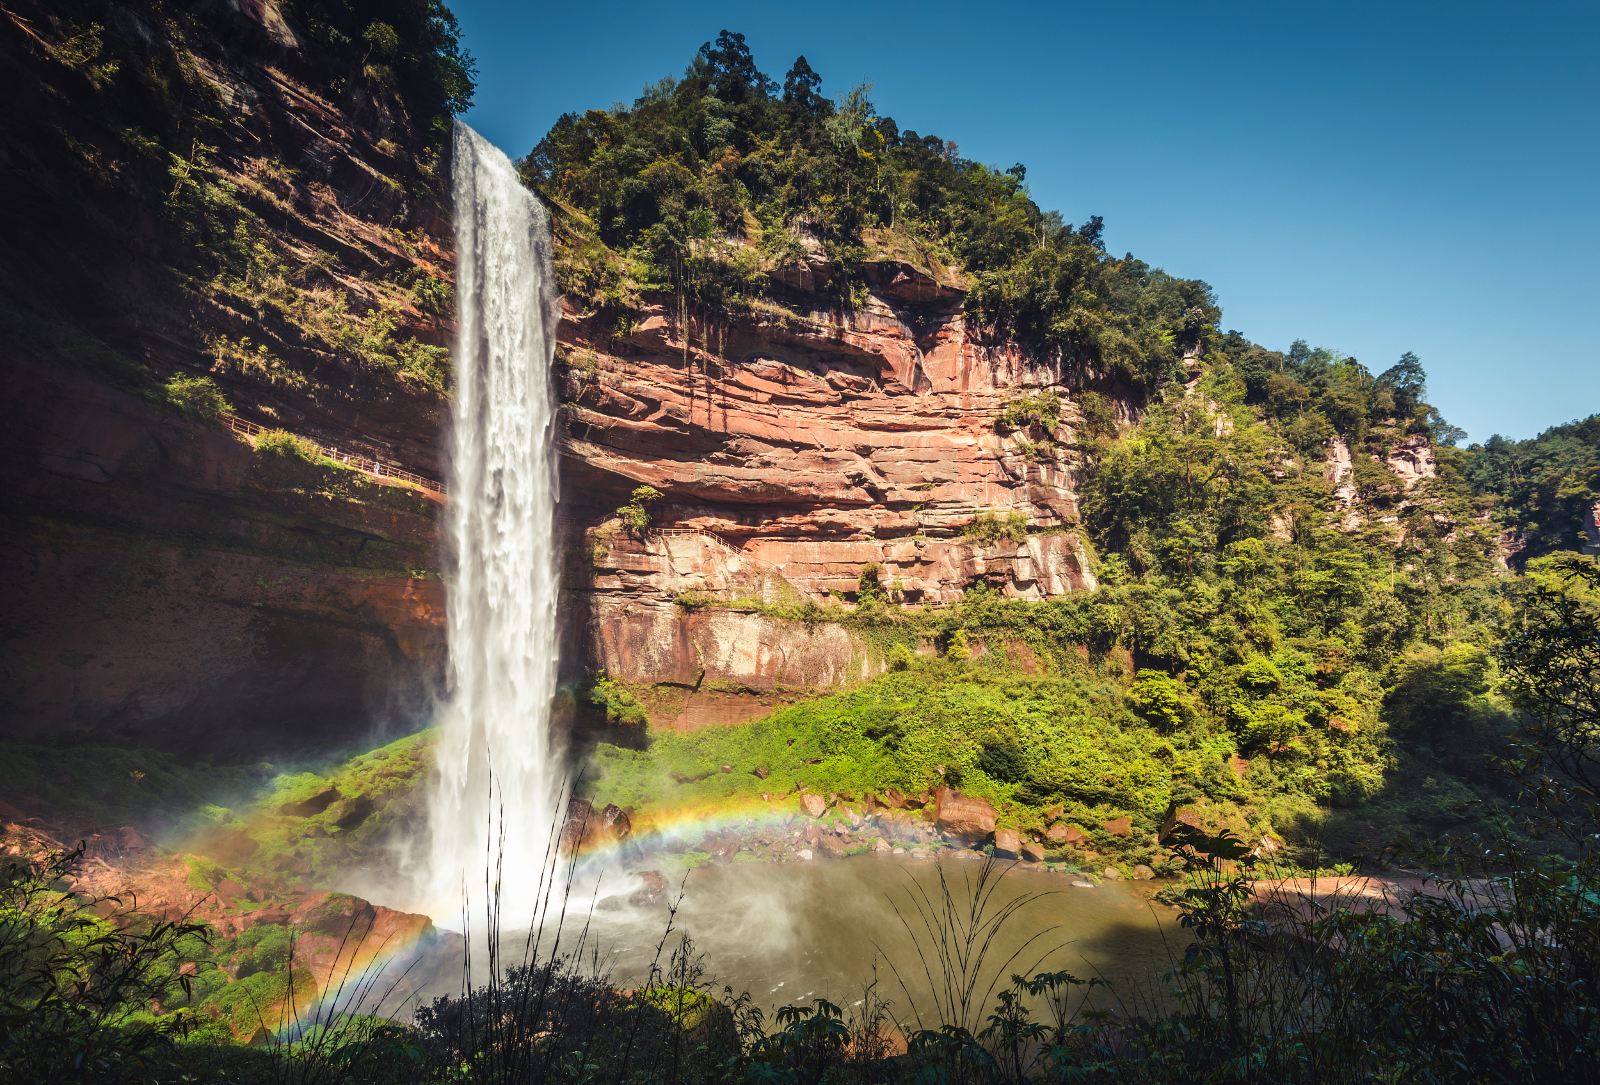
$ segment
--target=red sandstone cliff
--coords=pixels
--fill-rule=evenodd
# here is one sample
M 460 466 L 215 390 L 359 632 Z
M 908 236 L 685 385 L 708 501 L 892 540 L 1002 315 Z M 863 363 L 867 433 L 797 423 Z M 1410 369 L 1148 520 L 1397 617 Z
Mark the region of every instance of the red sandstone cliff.
M 0 555 L 7 583 L 0 657 L 0 735 L 36 737 L 86 733 L 146 744 L 241 752 L 350 739 L 421 697 L 443 654 L 434 502 L 414 492 L 268 461 L 221 427 L 192 419 L 163 401 L 162 384 L 172 373 L 209 374 L 242 415 L 434 475 L 444 397 L 383 356 L 446 334 L 418 310 L 405 284 L 448 269 L 424 228 L 442 221 L 436 204 L 418 197 L 427 149 L 389 91 L 333 71 L 286 23 L 275 0 L 192 6 L 150 2 L 62 7 L 25 0 L 1 9 L 0 230 L 0 375 L 9 393 L 0 431 Z
M 778 621 L 758 605 L 855 596 L 863 570 L 873 566 L 884 589 L 907 603 L 949 603 L 975 580 L 1032 600 L 1093 587 L 1091 560 L 1078 528 L 1076 491 L 1084 461 L 1074 442 L 1080 419 L 1069 393 L 1055 434 L 1001 434 L 995 421 L 1007 399 L 1056 381 L 1057 374 L 1019 355 L 968 341 L 958 289 L 903 264 L 884 262 L 868 267 L 875 286 L 867 304 L 852 314 L 815 311 L 736 319 L 706 327 L 673 319 L 657 305 L 625 336 L 610 335 L 571 313 L 562 328 L 568 403 L 564 502 L 576 523 L 594 527 L 572 580 L 590 608 L 588 642 L 593 664 L 629 682 L 670 684 L 694 691 L 656 718 L 684 724 L 754 715 L 768 707 L 758 694 L 836 687 L 877 673 L 884 660 L 842 626 Z M 604 522 L 636 484 L 650 484 L 664 495 L 651 511 L 662 531 L 633 539 Z M 1026 535 L 980 542 L 963 532 L 981 516 L 1021 517 Z M 690 611 L 674 603 L 690 596 L 716 605 Z M 730 690 L 755 695 L 742 706 L 730 705 Z

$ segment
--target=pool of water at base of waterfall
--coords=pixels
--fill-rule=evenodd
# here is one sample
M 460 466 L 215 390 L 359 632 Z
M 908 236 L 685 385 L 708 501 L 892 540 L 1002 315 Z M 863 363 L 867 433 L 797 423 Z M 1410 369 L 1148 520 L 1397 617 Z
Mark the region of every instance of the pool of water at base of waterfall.
M 902 1026 L 937 1025 L 945 972 L 923 916 L 940 922 L 945 911 L 941 872 L 957 919 L 952 948 L 980 890 L 981 857 L 948 853 L 934 858 L 874 854 L 806 862 L 731 862 L 672 875 L 658 900 L 638 905 L 627 900 L 642 884 L 637 876 L 614 868 L 595 880 L 579 878 L 569 897 L 559 952 L 580 957 L 584 971 L 596 970 L 617 988 L 630 988 L 647 982 L 653 962 L 667 972 L 673 950 L 686 935 L 704 984 L 714 994 L 747 992 L 763 1010 L 825 998 L 849 1012 L 861 1006 L 869 983 Z M 1098 978 L 1114 985 L 1090 995 L 1099 1009 L 1129 1000 L 1146 1005 L 1160 1000 L 1161 978 L 1181 958 L 1188 939 L 1172 909 L 1151 901 L 1148 884 L 1109 881 L 1091 885 L 1083 876 L 1019 864 L 997 864 L 999 878 L 988 887 L 977 923 L 1011 908 L 978 970 L 980 995 L 1017 974 L 1065 970 L 1082 979 Z M 502 951 L 517 964 L 526 941 L 524 923 L 506 915 Z M 556 947 L 548 929 L 543 938 L 546 953 Z M 477 982 L 484 978 L 482 953 L 477 953 Z M 993 999 L 979 999 L 985 1015 Z M 1074 1005 L 1088 992 L 1080 987 Z

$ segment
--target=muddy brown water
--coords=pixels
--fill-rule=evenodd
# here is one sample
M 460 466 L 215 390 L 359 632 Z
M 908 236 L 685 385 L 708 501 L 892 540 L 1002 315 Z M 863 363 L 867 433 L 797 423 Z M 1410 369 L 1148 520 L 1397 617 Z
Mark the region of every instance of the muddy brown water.
M 837 860 L 782 863 L 742 862 L 697 868 L 672 884 L 668 896 L 682 896 L 669 934 L 667 905 L 632 907 L 618 897 L 601 901 L 592 911 L 591 934 L 601 967 L 619 987 L 639 984 L 685 935 L 709 984 L 747 993 L 765 1009 L 824 998 L 849 1010 L 860 1005 L 869 983 L 901 1022 L 938 1023 L 948 983 L 918 909 L 943 923 L 948 912 L 954 920 L 952 946 L 963 945 L 962 927 L 979 926 L 1003 909 L 1011 909 L 982 961 L 971 965 L 979 997 L 1013 973 L 1062 970 L 1111 982 L 1117 995 L 1152 994 L 1186 941 L 1172 910 L 1149 901 L 1147 887 L 1111 882 L 1086 887 L 1080 877 L 1016 864 L 1004 865 L 975 913 L 974 897 L 982 891 L 982 860 L 952 855 L 936 858 L 865 855 Z M 1096 1005 L 1110 1005 L 1110 992 L 1096 992 Z M 980 997 L 972 1004 L 986 1012 L 991 999 Z M 941 871 L 953 908 L 945 908 Z

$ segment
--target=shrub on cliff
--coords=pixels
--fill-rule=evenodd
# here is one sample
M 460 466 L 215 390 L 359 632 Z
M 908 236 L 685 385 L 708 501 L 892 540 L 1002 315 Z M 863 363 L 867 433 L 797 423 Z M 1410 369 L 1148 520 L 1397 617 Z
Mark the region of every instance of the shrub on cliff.
M 1059 423 L 1061 404 L 1060 396 L 1051 388 L 1040 392 L 1014 397 L 1004 404 L 995 421 L 996 428 L 1003 433 L 1026 429 L 1038 429 L 1050 433 Z
M 663 496 L 657 489 L 649 485 L 640 485 L 632 491 L 629 502 L 618 508 L 616 515 L 626 532 L 637 539 L 642 539 L 650 527 L 651 521 L 648 507 Z
M 294 22 L 328 58 L 338 60 L 332 88 L 335 94 L 345 94 L 359 87 L 396 90 L 418 124 L 440 139 L 448 132 L 451 117 L 466 110 L 472 102 L 476 72 L 473 58 L 461 47 L 459 22 L 442 0 L 289 0 L 287 6 Z
M 315 443 L 304 437 L 282 429 L 272 429 L 258 434 L 254 440 L 254 448 L 259 454 L 285 459 L 292 459 L 314 464 L 330 463 Z
M 987 510 L 978 514 L 962 531 L 963 537 L 983 545 L 994 545 L 1003 541 L 1021 542 L 1026 539 L 1028 522 L 1026 514 L 1018 510 Z
M 183 412 L 202 419 L 214 420 L 223 413 L 231 410 L 231 406 L 216 383 L 208 377 L 199 377 L 178 373 L 169 378 L 163 387 L 166 401 Z
M 605 721 L 613 726 L 642 731 L 649 720 L 644 707 L 635 695 L 623 684 L 602 673 L 593 680 L 587 693 L 587 699 L 591 706 L 598 710 Z

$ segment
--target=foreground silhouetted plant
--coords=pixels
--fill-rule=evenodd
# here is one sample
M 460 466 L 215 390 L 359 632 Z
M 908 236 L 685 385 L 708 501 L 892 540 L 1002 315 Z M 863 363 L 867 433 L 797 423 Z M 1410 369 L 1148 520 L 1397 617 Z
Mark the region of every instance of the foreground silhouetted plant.
M 160 1012 L 161 1001 L 189 991 L 190 978 L 182 966 L 191 959 L 205 930 L 185 917 L 168 921 L 139 913 L 135 899 L 77 893 L 72 888 L 85 851 L 82 846 L 37 858 L 10 855 L 0 860 L 0 1080 L 23 1082 L 122 1081 L 146 1074 L 171 1055 L 173 1042 L 192 1022 L 185 1012 Z

